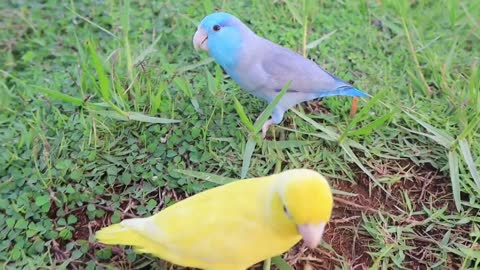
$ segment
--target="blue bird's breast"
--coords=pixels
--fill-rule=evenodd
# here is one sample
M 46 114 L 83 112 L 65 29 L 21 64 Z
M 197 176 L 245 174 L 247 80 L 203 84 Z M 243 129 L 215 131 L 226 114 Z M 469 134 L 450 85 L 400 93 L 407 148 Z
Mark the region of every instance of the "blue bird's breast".
M 248 66 L 242 65 L 241 60 L 240 63 L 236 66 L 234 68 L 226 69 L 226 71 L 230 76 L 242 89 L 255 96 L 263 99 L 267 101 L 267 102 L 271 102 L 275 96 L 275 92 L 271 91 L 266 83 L 265 78 L 262 77 L 260 72 L 255 70 L 255 66 Z

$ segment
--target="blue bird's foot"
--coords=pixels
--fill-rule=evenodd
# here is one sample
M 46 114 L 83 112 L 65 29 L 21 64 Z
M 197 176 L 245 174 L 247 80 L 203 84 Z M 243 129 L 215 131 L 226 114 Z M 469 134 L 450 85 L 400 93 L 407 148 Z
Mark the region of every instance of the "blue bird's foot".
M 273 119 L 270 118 L 270 119 L 265 122 L 262 127 L 262 138 L 265 139 L 267 131 L 270 125 L 271 126 L 273 123 Z
M 272 117 L 263 124 L 262 129 L 262 138 L 265 139 L 266 135 L 267 132 L 269 127 L 274 124 L 278 124 L 282 121 L 284 113 L 285 113 L 286 109 L 281 106 L 276 106 L 273 111 L 272 116 Z M 265 112 L 261 112 L 263 113 L 258 117 L 260 118 Z

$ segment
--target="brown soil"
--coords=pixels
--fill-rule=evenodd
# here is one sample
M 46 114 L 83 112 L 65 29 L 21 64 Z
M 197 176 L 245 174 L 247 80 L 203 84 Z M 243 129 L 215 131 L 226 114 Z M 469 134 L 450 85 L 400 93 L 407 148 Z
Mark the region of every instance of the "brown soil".
M 356 194 L 358 196 L 336 196 L 333 217 L 326 230 L 324 238 L 325 242 L 332 247 L 333 251 L 323 248 L 305 252 L 302 257 L 297 263 L 303 265 L 307 262 L 315 269 L 333 269 L 341 261 L 348 264 L 351 269 L 368 269 L 373 263 L 369 253 L 369 244 L 375 241 L 370 236 L 359 232 L 362 221 L 362 216 L 378 215 L 398 217 L 397 221 L 392 223 L 396 225 L 405 225 L 414 224 L 417 235 L 425 235 L 409 241 L 409 245 L 416 248 L 405 252 L 406 260 L 404 267 L 411 269 L 427 269 L 427 264 L 436 258 L 429 258 L 428 246 L 436 246 L 435 240 L 441 240 L 447 230 L 437 229 L 426 232 L 426 227 L 423 223 L 427 216 L 409 216 L 404 213 L 403 193 L 407 193 L 411 200 L 414 211 L 420 211 L 424 205 L 431 205 L 438 209 L 447 206 L 447 212 L 453 212 L 455 208 L 450 190 L 448 190 L 449 179 L 430 166 L 418 166 L 411 162 L 403 160 L 392 162 L 383 166 L 378 166 L 374 175 L 376 179 L 389 175 L 395 175 L 399 177 L 398 181 L 390 186 L 389 195 L 379 188 L 370 189 L 373 185 L 372 180 L 362 172 L 357 170 L 356 184 L 339 180 L 333 180 L 333 186 L 338 190 Z M 449 269 L 458 269 L 459 259 L 451 257 Z M 464 236 L 468 235 L 468 228 L 459 227 L 455 233 Z M 394 238 L 385 241 L 395 241 Z
M 413 225 L 414 233 L 407 244 L 415 249 L 405 251 L 404 267 L 410 269 L 424 269 L 437 259 L 429 251 L 429 247 L 436 247 L 447 231 L 447 228 L 435 228 L 427 231 L 426 215 L 409 215 L 404 201 L 405 195 L 410 198 L 412 211 L 421 213 L 424 206 L 428 208 L 441 209 L 446 206 L 446 214 L 455 212 L 449 178 L 441 174 L 434 168 L 429 165 L 419 165 L 407 160 L 386 160 L 376 164 L 374 174 L 375 179 L 395 178 L 389 185 L 383 184 L 386 190 L 376 187 L 375 183 L 355 165 L 351 166 L 356 175 L 355 183 L 330 178 L 333 187 L 338 190 L 354 194 L 356 196 L 335 196 L 335 204 L 332 218 L 325 231 L 324 241 L 330 248 L 320 247 L 311 251 L 299 243 L 283 256 L 296 269 L 333 269 L 337 266 L 346 264 L 351 269 L 367 269 L 372 266 L 373 262 L 369 254 L 371 245 L 380 242 L 361 229 L 364 217 L 381 216 L 390 218 L 389 224 L 401 226 Z M 105 210 L 106 215 L 90 222 L 85 213 L 87 207 L 80 207 L 69 212 L 76 215 L 78 219 L 72 240 L 88 240 L 94 232 L 109 224 L 113 210 L 109 206 L 96 206 Z M 57 262 L 69 258 L 71 252 L 65 250 L 67 241 L 58 242 L 52 241 L 51 247 Z M 130 269 L 131 265 L 125 264 L 126 256 L 123 248 L 113 246 L 110 262 L 117 261 L 120 269 Z M 128 199 L 120 205 L 124 210 L 121 219 L 135 216 L 134 211 L 139 202 Z M 158 193 L 159 202 L 157 211 L 164 207 L 164 203 L 161 199 L 168 195 L 174 200 L 181 200 L 187 196 L 183 194 L 178 194 L 171 190 L 163 190 Z M 452 237 L 468 239 L 469 227 L 463 224 L 451 231 Z M 325 113 L 326 109 L 318 101 L 306 102 L 305 110 L 309 112 Z M 89 259 L 96 260 L 94 253 L 103 246 L 95 242 L 90 242 Z M 448 269 L 458 269 L 460 261 L 458 257 L 450 256 L 448 263 Z M 154 259 L 152 263 L 162 269 L 176 269 L 167 263 Z M 389 243 L 395 241 L 394 235 L 384 233 L 382 241 Z M 84 261 L 77 261 L 70 265 L 74 269 L 84 269 Z M 55 220 L 57 208 L 53 201 L 49 216 Z M 262 265 L 258 264 L 250 268 L 254 270 L 262 269 Z M 121 193 L 121 190 L 111 190 L 115 193 Z M 104 197 L 105 201 L 109 201 L 109 197 Z
M 380 215 L 394 217 L 393 224 L 400 225 L 415 224 L 416 235 L 424 235 L 413 239 L 408 244 L 417 248 L 405 252 L 407 262 L 404 266 L 410 269 L 427 269 L 427 264 L 434 260 L 428 250 L 428 246 L 435 246 L 435 240 L 442 239 L 447 230 L 438 228 L 426 232 L 426 227 L 422 222 L 428 217 L 419 215 L 409 216 L 404 213 L 403 192 L 411 199 L 413 211 L 421 210 L 424 205 L 430 205 L 438 209 L 446 207 L 448 212 L 453 212 L 455 208 L 449 187 L 449 179 L 430 166 L 419 166 L 405 160 L 391 161 L 387 164 L 377 165 L 374 174 L 376 180 L 386 176 L 397 176 L 398 180 L 389 186 L 388 192 L 376 187 L 371 179 L 353 165 L 352 170 L 356 171 L 357 178 L 354 183 L 330 178 L 332 184 L 335 189 L 355 194 L 357 196 L 335 196 L 335 203 L 332 220 L 327 227 L 324 237 L 326 243 L 332 250 L 322 247 L 312 250 L 307 249 L 300 243 L 293 248 L 284 256 L 287 261 L 297 269 L 308 269 L 307 264 L 313 269 L 333 269 L 341 263 L 349 265 L 351 269 L 368 269 L 373 263 L 369 253 L 369 245 L 375 240 L 364 232 L 360 233 L 359 227 L 362 226 L 362 216 Z M 96 206 L 105 209 L 106 215 L 90 222 L 85 213 L 87 207 L 81 207 L 68 212 L 77 216 L 78 220 L 72 240 L 88 240 L 91 234 L 109 224 L 113 210 L 107 206 Z M 71 252 L 65 250 L 67 241 L 57 242 L 53 241 L 51 246 L 55 258 L 59 261 L 69 258 Z M 124 210 L 122 218 L 134 217 L 133 211 L 139 203 L 131 200 L 126 200 L 121 205 Z M 112 247 L 112 257 L 110 261 L 125 261 L 126 255 L 122 248 Z M 179 195 L 170 189 L 159 192 L 159 198 L 163 198 L 168 194 L 173 200 L 182 200 L 185 194 Z M 94 253 L 102 246 L 95 242 L 91 242 L 89 256 L 91 260 L 95 260 Z M 452 233 L 463 237 L 468 234 L 468 227 L 459 227 Z M 450 263 L 451 269 L 457 269 L 459 262 L 458 258 L 451 257 Z M 84 269 L 84 262 L 78 261 L 70 265 L 74 269 Z M 54 219 L 57 209 L 53 203 L 49 214 Z M 158 209 L 163 208 L 163 202 L 159 202 Z M 261 264 L 250 269 L 261 269 Z M 129 265 L 117 266 L 129 269 Z M 155 263 L 163 265 L 158 259 Z M 395 241 L 391 238 L 385 241 Z M 103 198 L 108 201 L 108 197 Z

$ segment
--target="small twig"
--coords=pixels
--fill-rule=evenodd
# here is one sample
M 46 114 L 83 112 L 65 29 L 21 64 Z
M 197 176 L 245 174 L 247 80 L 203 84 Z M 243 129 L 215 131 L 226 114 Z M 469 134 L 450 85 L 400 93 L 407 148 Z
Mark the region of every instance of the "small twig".
M 411 234 L 406 234 L 407 237 L 410 237 L 416 240 L 427 243 L 437 245 L 439 245 L 439 242 L 434 240 L 417 235 Z
M 62 202 L 55 196 L 55 192 L 50 188 L 52 187 L 48 187 L 49 195 L 50 199 L 56 201 L 61 204 Z
M 82 210 L 86 208 L 88 206 L 84 205 L 82 206 L 71 209 L 67 209 L 65 212 L 65 216 L 66 215 L 70 214 L 78 210 Z
M 107 211 L 114 212 L 114 209 L 110 207 L 106 206 L 98 205 L 96 206 L 102 209 Z M 138 217 L 130 213 L 126 212 L 124 212 L 123 215 L 130 218 L 135 218 Z
M 299 248 L 298 252 L 297 252 L 291 256 L 288 260 L 291 265 L 294 265 L 300 260 L 307 249 L 307 248 L 303 243 Z
M 422 189 L 418 200 L 421 201 L 423 201 L 423 197 L 424 197 L 426 191 L 426 187 L 429 186 L 432 181 L 433 181 L 434 177 L 426 178 L 429 180 L 427 181 L 426 181 L 422 187 Z
M 336 197 L 333 199 L 337 202 L 350 206 L 367 211 L 368 212 L 376 213 L 380 213 L 380 211 L 376 209 L 371 208 L 371 207 L 360 205 L 342 198 Z
M 122 212 L 122 214 L 128 216 L 127 214 L 128 214 L 127 212 L 133 207 L 131 206 L 136 204 L 133 202 L 132 201 L 130 198 L 126 207 Z
M 353 216 L 351 217 L 350 217 L 339 219 L 332 220 L 328 223 L 334 223 L 332 224 L 341 223 L 346 223 L 351 221 L 352 220 L 360 218 L 360 216 Z
M 354 266 L 351 266 L 351 269 L 354 270 L 358 268 L 356 267 L 360 267 L 361 270 L 363 270 L 368 269 L 367 265 L 364 264 L 366 263 L 361 263 Z
M 64 261 L 68 256 L 66 255 L 66 251 L 61 250 L 59 247 L 60 245 L 54 240 L 56 239 L 52 239 L 52 243 L 51 247 L 54 252 L 56 260 L 60 261 Z
M 342 198 L 336 197 L 334 200 L 343 204 L 354 207 L 355 208 L 363 210 L 367 212 L 379 214 L 382 214 L 383 212 L 379 210 L 366 206 L 360 205 Z M 414 226 L 420 225 L 424 225 L 425 221 L 425 220 L 418 221 L 413 219 L 407 218 L 400 218 L 399 216 L 389 213 L 388 213 L 393 220 L 398 220 L 403 219 L 403 223 L 408 223 Z

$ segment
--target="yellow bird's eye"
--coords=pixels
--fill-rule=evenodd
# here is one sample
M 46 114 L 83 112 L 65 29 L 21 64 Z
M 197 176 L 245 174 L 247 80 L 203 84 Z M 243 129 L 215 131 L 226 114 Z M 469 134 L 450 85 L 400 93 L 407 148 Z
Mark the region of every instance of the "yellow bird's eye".
M 285 214 L 286 214 L 287 217 L 291 219 L 292 217 L 287 208 L 284 204 L 283 207 L 283 209 Z

